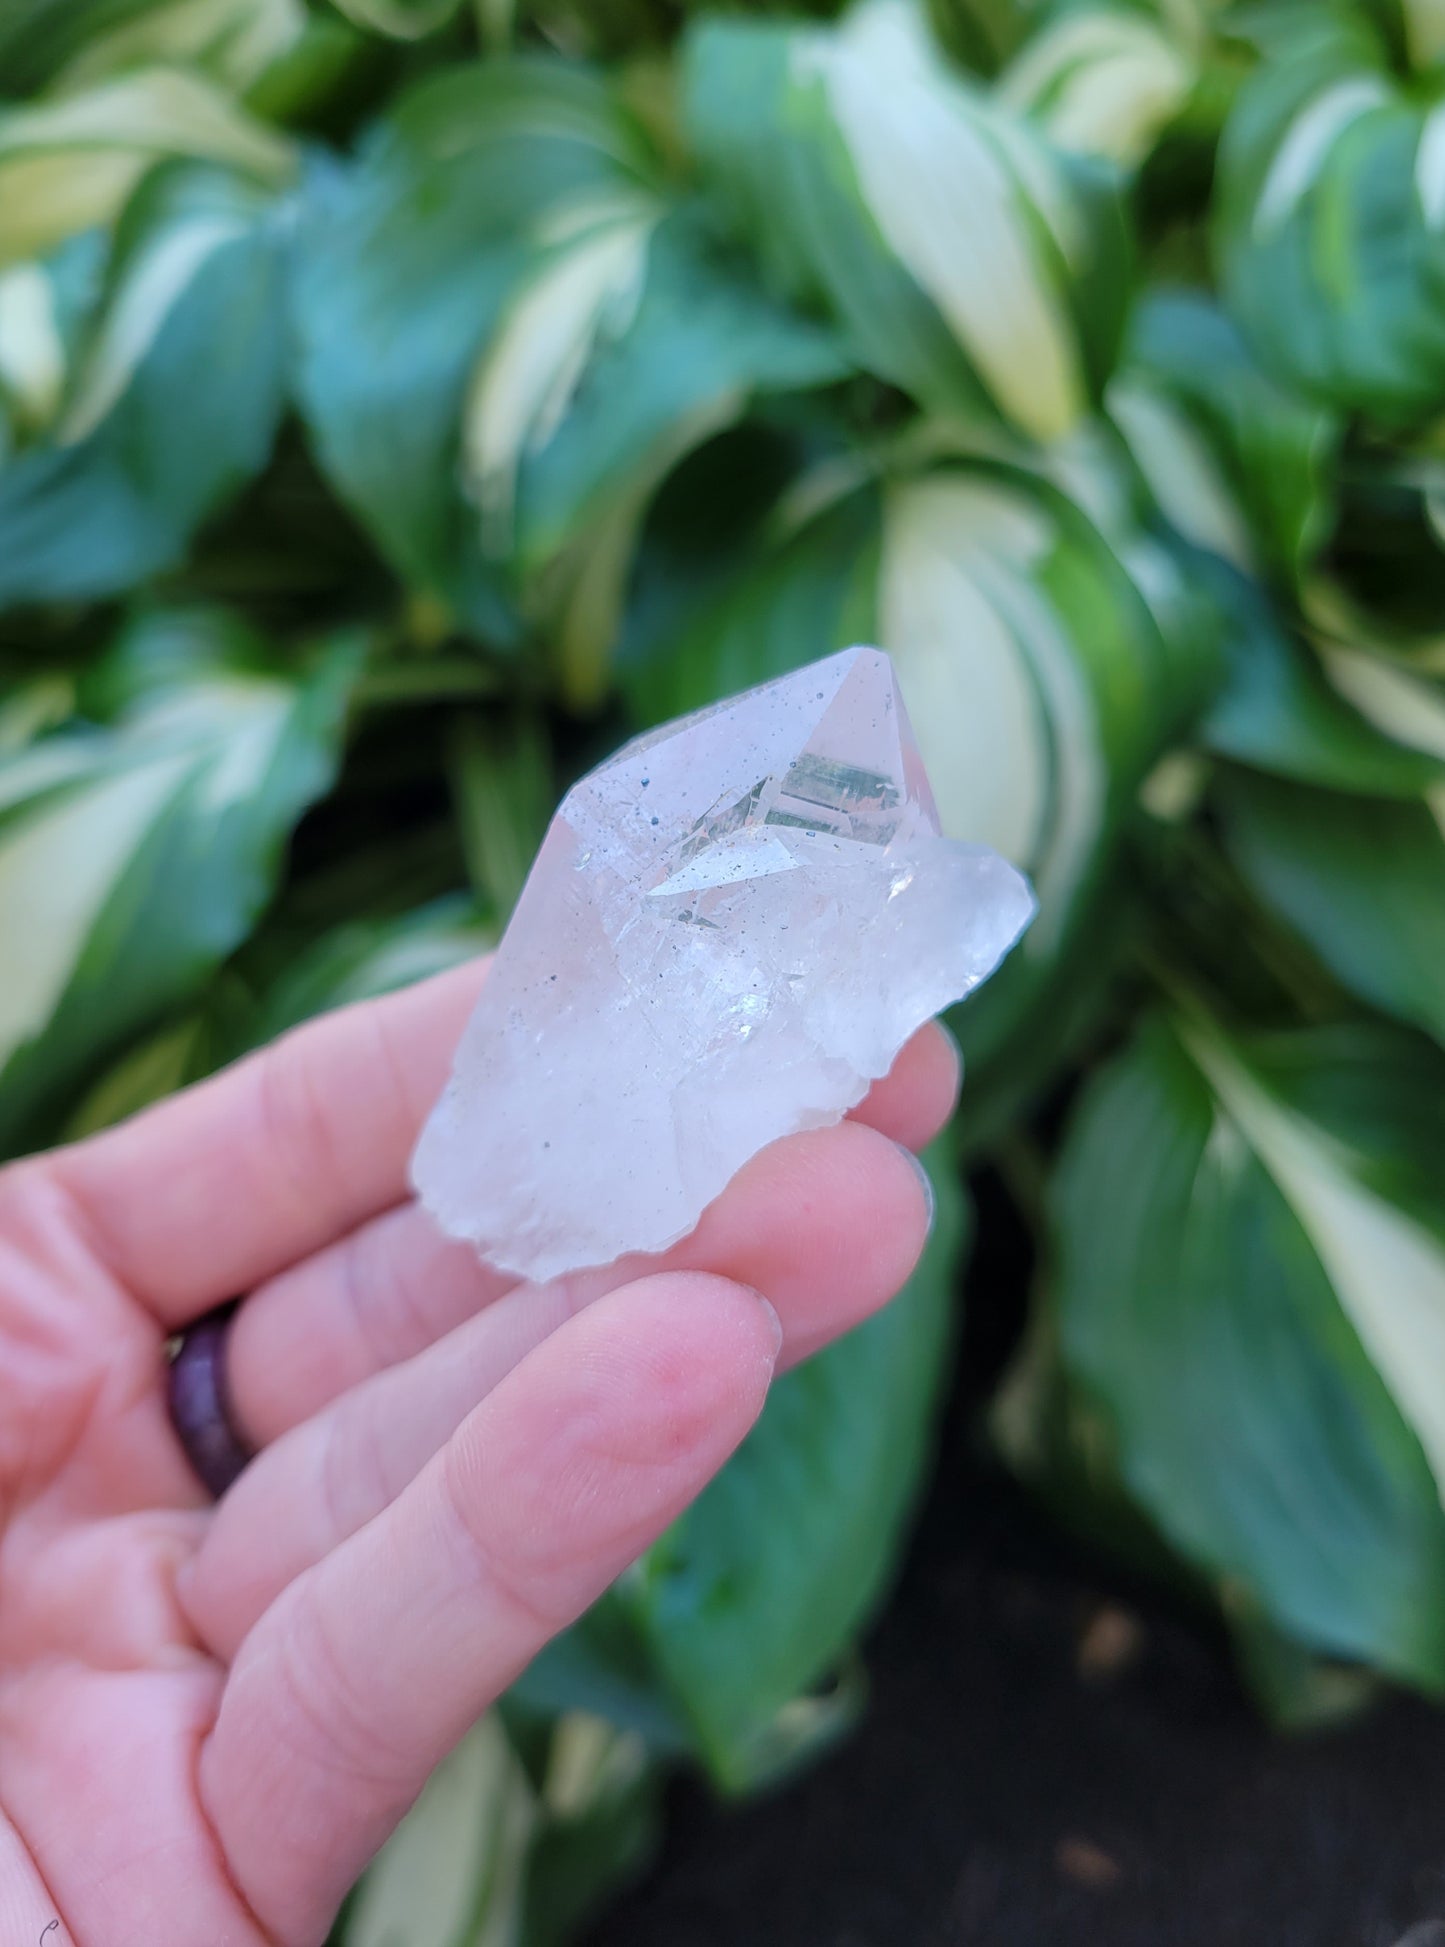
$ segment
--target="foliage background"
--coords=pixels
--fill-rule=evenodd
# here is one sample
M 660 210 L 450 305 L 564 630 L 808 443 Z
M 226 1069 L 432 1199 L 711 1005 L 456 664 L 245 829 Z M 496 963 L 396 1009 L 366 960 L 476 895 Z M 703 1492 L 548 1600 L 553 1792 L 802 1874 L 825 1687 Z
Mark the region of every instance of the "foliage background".
M 341 1923 L 352 1947 L 558 1944 L 650 1841 L 665 1767 L 696 1762 L 728 1793 L 758 1788 L 842 1730 L 863 1697 L 856 1637 L 886 1587 L 928 1459 L 967 1227 L 964 1174 L 987 1158 L 1034 1230 L 1039 1278 L 1028 1339 L 997 1403 L 991 1437 L 1067 1519 L 1225 1612 L 1246 1681 L 1281 1722 L 1312 1722 L 1380 1679 L 1445 1689 L 1445 551 L 1445 9 L 1438 0 L 874 0 L 804 16 L 638 0 L 13 0 L 0 21 L 0 1144 L 10 1154 L 100 1126 L 325 1007 L 419 978 L 496 938 L 560 790 L 628 731 L 861 638 L 893 651 L 950 829 L 995 844 L 1035 877 L 1042 912 L 1021 949 L 957 1021 L 970 1074 L 960 1123 L 935 1157 L 941 1216 L 927 1260 L 894 1310 L 781 1385 L 756 1436 L 692 1512 L 445 1766 Z

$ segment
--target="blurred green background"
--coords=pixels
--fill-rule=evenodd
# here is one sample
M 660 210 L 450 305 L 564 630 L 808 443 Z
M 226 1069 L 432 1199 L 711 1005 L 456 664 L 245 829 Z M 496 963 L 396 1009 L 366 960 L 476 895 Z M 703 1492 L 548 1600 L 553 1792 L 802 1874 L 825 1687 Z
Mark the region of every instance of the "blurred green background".
M 756 1435 L 690 1514 L 460 1748 L 357 1894 L 337 1933 L 354 1947 L 559 1947 L 653 1843 L 668 1769 L 701 1765 L 725 1794 L 760 1789 L 846 1730 L 865 1697 L 856 1638 L 887 1589 L 929 1461 L 967 1267 L 968 1177 L 983 1164 L 1030 1229 L 1038 1274 L 1025 1338 L 986 1433 L 1064 1521 L 1225 1614 L 1244 1682 L 1281 1725 L 1316 1723 L 1386 1682 L 1445 1691 L 1445 180 L 1445 7 L 1440 0 L 954 0 L 726 11 L 675 0 L 12 0 L 0 16 L 0 1154 L 94 1130 L 324 1008 L 420 978 L 496 939 L 561 790 L 630 731 L 861 639 L 893 652 L 949 830 L 994 844 L 1035 878 L 1041 916 L 1003 972 L 957 1018 L 969 1075 L 959 1122 L 934 1155 L 941 1217 L 923 1267 L 892 1311 L 781 1384 Z

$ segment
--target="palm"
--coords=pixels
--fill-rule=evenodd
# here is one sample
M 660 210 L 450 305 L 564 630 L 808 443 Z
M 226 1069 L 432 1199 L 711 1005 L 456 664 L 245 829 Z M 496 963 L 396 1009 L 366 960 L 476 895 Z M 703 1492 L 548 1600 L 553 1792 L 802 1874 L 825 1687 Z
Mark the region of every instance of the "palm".
M 225 1670 L 199 1644 L 175 1597 L 175 1569 L 195 1549 L 206 1519 L 199 1491 L 169 1431 L 160 1382 L 162 1333 L 130 1295 L 78 1248 L 63 1199 L 16 1172 L 7 1184 L 0 1220 L 6 1244 L 25 1252 L 23 1271 L 0 1290 L 4 1525 L 0 1544 L 0 1854 L 10 1854 L 8 1875 L 0 1866 L 2 1936 L 32 1947 L 51 1920 L 65 1920 L 46 1940 L 250 1943 L 264 1938 L 231 1892 L 194 1785 L 197 1746 L 216 1716 Z M 39 1872 L 22 1872 L 18 1846 L 27 1848 Z
M 757 1416 L 778 1352 L 778 1313 L 784 1359 L 802 1356 L 877 1306 L 905 1277 L 923 1237 L 920 1187 L 881 1133 L 921 1142 L 947 1113 L 957 1073 L 940 1037 L 923 1035 L 859 1113 L 868 1123 L 791 1139 L 755 1161 L 675 1253 L 544 1287 L 507 1287 L 465 1252 L 438 1239 L 405 1196 L 404 1159 L 479 979 L 476 969 L 326 1021 L 119 1131 L 0 1173 L 0 1938 L 17 1943 L 316 1947 L 347 1886 L 402 1815 L 437 1760 L 553 1632 L 582 1610 L 706 1481 Z M 217 1508 L 204 1497 L 169 1427 L 163 1385 L 165 1337 L 239 1290 L 230 1369 L 235 1408 L 262 1453 Z

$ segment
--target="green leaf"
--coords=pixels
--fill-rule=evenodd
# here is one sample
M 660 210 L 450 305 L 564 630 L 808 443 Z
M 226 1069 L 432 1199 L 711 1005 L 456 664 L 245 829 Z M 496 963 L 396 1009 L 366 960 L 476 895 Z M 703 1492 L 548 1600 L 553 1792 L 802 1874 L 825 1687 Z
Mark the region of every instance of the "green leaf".
M 179 165 L 155 174 L 137 194 L 118 232 L 99 315 L 65 410 L 46 438 L 0 470 L 0 608 L 31 602 L 75 601 L 110 594 L 169 566 L 181 555 L 197 526 L 266 463 L 282 406 L 283 308 L 279 218 L 271 197 L 239 179 L 213 170 Z
M 509 918 L 539 849 L 556 802 L 553 767 L 542 724 L 534 714 L 518 710 L 507 717 L 463 716 L 453 721 L 449 742 L 449 767 L 458 820 L 473 886 L 502 924 Z
M 1438 0 L 1361 0 L 1365 10 L 1378 23 L 1386 38 L 1392 54 L 1401 64 L 1427 75 L 1438 71 L 1445 58 L 1445 11 Z
M 944 412 L 990 407 L 1028 433 L 1048 440 L 1077 424 L 1113 355 L 1128 289 L 1123 232 L 1112 179 L 1053 154 L 1025 123 L 947 66 L 912 0 L 864 0 L 835 28 L 711 19 L 691 31 L 685 49 L 686 122 L 704 167 L 779 287 L 836 312 L 860 364 Z
M 1445 841 L 1438 812 L 1424 802 L 1374 799 L 1310 789 L 1240 772 L 1220 779 L 1216 798 L 1228 854 L 1267 907 L 1309 943 L 1339 981 L 1366 1002 L 1445 1041 Z
M 187 683 L 142 696 L 109 730 L 76 728 L 44 740 L 0 766 L 0 928 L 11 943 L 0 1013 L 0 1150 L 11 1152 L 52 1132 L 74 1093 L 115 1050 L 197 994 L 212 971 L 244 938 L 274 886 L 285 842 L 298 816 L 332 781 L 344 698 L 356 661 L 354 645 L 339 639 L 300 676 L 269 668 L 258 646 L 218 622 L 218 659 Z
M 1378 658 L 1365 670 L 1359 657 L 1332 664 L 1355 694 L 1344 693 L 1315 652 L 1286 629 L 1262 590 L 1224 566 L 1200 561 L 1194 569 L 1225 622 L 1230 652 L 1229 679 L 1202 727 L 1203 740 L 1214 752 L 1275 775 L 1308 784 L 1387 797 L 1415 798 L 1442 779 L 1442 757 L 1415 741 L 1429 720 L 1427 692 L 1420 686 L 1401 699 L 1396 678 Z
M 942 48 L 966 66 L 984 75 L 994 75 L 1036 24 L 1035 12 L 1029 0 L 929 0 L 928 17 Z
M 695 203 L 669 211 L 652 199 L 634 197 L 604 209 L 544 255 L 518 288 L 474 375 L 466 423 L 472 487 L 495 553 L 513 547 L 518 573 L 535 588 L 532 606 L 554 621 L 567 692 L 573 703 L 593 704 L 603 692 L 637 530 L 654 488 L 683 454 L 732 421 L 760 394 L 807 389 L 845 376 L 848 369 L 830 332 L 767 297 L 744 259 L 720 247 Z
M 934 1415 L 945 1372 L 951 1307 L 963 1218 L 958 1193 L 944 1166 L 937 1171 L 938 1222 L 919 1268 L 902 1296 L 887 1311 L 776 1383 L 758 1427 L 717 1479 L 647 1557 L 625 1592 L 652 1650 L 663 1685 L 690 1726 L 700 1753 L 718 1783 L 740 1791 L 796 1756 L 795 1736 L 806 1736 L 813 1713 L 795 1711 L 797 1726 L 779 1716 L 836 1665 L 888 1585 L 931 1446 Z
M 205 1024 L 199 1017 L 191 1016 L 167 1025 L 132 1049 L 88 1092 L 63 1126 L 62 1141 L 75 1141 L 114 1125 L 197 1078 L 205 1070 L 199 1059 L 205 1044 Z
M 1422 1068 L 1419 1046 L 1358 1031 L 1296 1038 L 1244 1053 L 1208 1029 L 1173 1032 L 1157 1019 L 1088 1089 L 1070 1130 L 1056 1188 L 1057 1266 L 1053 1304 L 1067 1369 L 1108 1415 L 1123 1482 L 1171 1542 L 1226 1590 L 1238 1588 L 1284 1631 L 1316 1650 L 1366 1662 L 1431 1690 L 1445 1686 L 1445 1519 L 1423 1440 L 1439 1466 L 1438 1342 L 1445 1329 L 1445 1229 L 1422 1208 L 1445 1160 L 1441 1063 Z
M 407 99 L 349 180 L 314 183 L 312 216 L 303 226 L 299 291 L 302 398 L 328 468 L 407 578 L 443 597 L 475 627 L 505 632 L 497 597 L 503 590 L 550 635 L 569 699 L 590 706 L 603 692 L 639 522 L 658 480 L 700 439 L 736 418 L 755 393 L 816 386 L 846 372 L 832 335 L 766 296 L 744 258 L 720 246 L 696 204 L 670 205 L 642 134 L 600 81 L 557 63 L 493 63 L 430 83 Z M 335 354 L 338 342 L 358 348 L 354 363 Z
M 581 1619 L 547 1644 L 507 1694 L 508 1704 L 529 1716 L 553 1717 L 575 1711 L 596 1715 L 624 1731 L 635 1733 L 656 1758 L 673 1760 L 685 1757 L 693 1747 L 689 1730 L 661 1682 L 649 1638 L 624 1579 L 604 1595 Z
M 1247 569 L 1256 564 L 1294 584 L 1328 535 L 1333 518 L 1331 480 L 1340 439 L 1336 416 L 1290 393 L 1259 367 L 1232 322 L 1203 293 L 1156 289 L 1136 309 L 1123 368 L 1108 389 L 1108 403 L 1167 518 L 1188 539 Z
M 478 358 L 503 319 L 504 307 L 549 229 L 647 192 L 655 167 L 639 132 L 599 79 L 559 62 L 533 58 L 494 62 L 441 74 L 406 94 L 348 169 L 318 163 L 307 180 L 297 239 L 294 302 L 299 400 L 323 467 L 401 576 L 442 600 L 473 627 L 503 640 L 515 635 L 494 566 L 483 554 L 480 520 L 458 489 L 466 400 Z
M 470 901 L 461 896 L 436 901 L 396 919 L 359 919 L 330 928 L 311 945 L 290 957 L 283 973 L 266 990 L 246 1028 L 242 1047 L 261 1046 L 323 1011 L 388 994 L 475 958 L 495 945 L 495 932 L 481 924 Z
M 656 724 L 779 676 L 850 643 L 874 637 L 881 501 L 876 488 L 845 476 L 845 489 L 814 507 L 810 481 L 802 482 L 803 511 L 797 517 L 781 506 L 734 579 L 684 617 L 625 651 L 619 674 L 641 722 Z
M 1241 88 L 1223 139 L 1214 221 L 1222 283 L 1228 303 L 1265 363 L 1321 399 L 1397 424 L 1438 409 L 1445 399 L 1445 122 L 1439 112 L 1401 90 L 1386 70 L 1381 47 L 1367 28 L 1323 7 L 1292 15 L 1297 26 Z
M 552 1731 L 541 1781 L 544 1822 L 528 1860 L 524 1927 L 519 1947 L 568 1947 L 608 1894 L 636 1873 L 658 1842 L 661 1809 L 659 1769 L 651 1763 L 641 1739 L 581 1712 L 564 1715 Z

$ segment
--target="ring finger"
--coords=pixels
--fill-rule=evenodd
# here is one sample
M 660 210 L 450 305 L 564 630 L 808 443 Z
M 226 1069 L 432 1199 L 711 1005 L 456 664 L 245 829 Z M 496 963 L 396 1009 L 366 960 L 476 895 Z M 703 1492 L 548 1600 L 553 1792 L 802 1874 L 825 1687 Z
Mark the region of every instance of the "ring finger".
M 413 1356 L 513 1288 L 515 1280 L 483 1263 L 470 1246 L 444 1239 L 419 1205 L 399 1205 L 257 1287 L 234 1317 L 227 1349 L 230 1400 L 238 1425 L 253 1447 L 262 1447 L 368 1378 Z M 850 1118 L 911 1147 L 922 1147 L 948 1118 L 958 1091 L 959 1065 L 956 1048 L 938 1024 L 929 1024 L 907 1044 L 889 1074 L 875 1085 Z M 660 1262 L 672 1268 L 684 1257 L 689 1268 L 721 1269 L 685 1242 Z M 657 1268 L 634 1259 L 630 1275 Z M 618 1267 L 611 1267 L 608 1289 L 622 1281 Z

